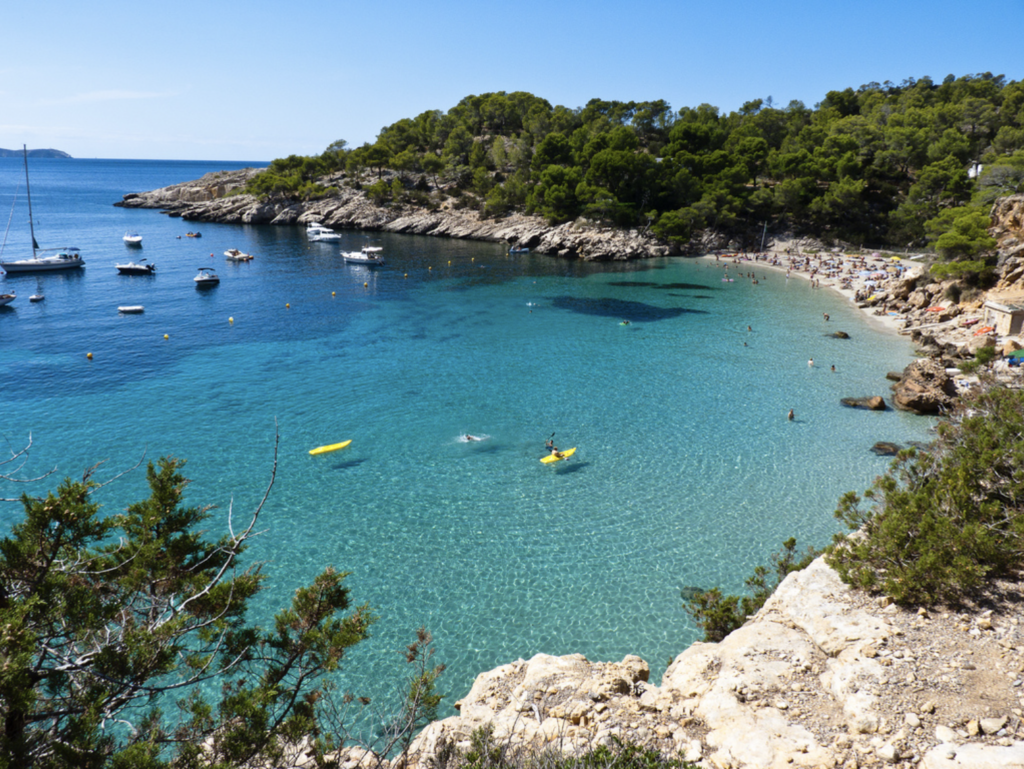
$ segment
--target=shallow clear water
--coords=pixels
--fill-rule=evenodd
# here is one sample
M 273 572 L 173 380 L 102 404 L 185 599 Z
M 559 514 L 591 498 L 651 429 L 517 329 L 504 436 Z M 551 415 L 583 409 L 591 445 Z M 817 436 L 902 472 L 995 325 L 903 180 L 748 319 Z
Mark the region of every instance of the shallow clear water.
M 354 651 L 343 673 L 346 689 L 379 698 L 393 686 L 416 627 L 426 625 L 435 637 L 449 704 L 467 691 L 474 675 L 522 656 L 581 652 L 591 659 L 617 660 L 632 652 L 649 661 L 657 681 L 667 662 L 698 636 L 681 607 L 681 587 L 721 585 L 731 591 L 787 537 L 822 546 L 837 528 L 831 513 L 841 492 L 866 488 L 888 463 L 867 451 L 876 440 L 927 440 L 930 421 L 893 411 L 873 413 L 842 408 L 839 398 L 888 393 L 885 371 L 903 368 L 913 353 L 906 340 L 880 331 L 840 296 L 756 267 L 760 282 L 722 282 L 722 266 L 674 258 L 611 266 L 584 265 L 536 255 L 506 255 L 498 245 L 371 233 L 347 233 L 342 244 L 307 243 L 301 229 L 200 224 L 110 206 L 120 195 L 199 177 L 205 171 L 241 165 L 150 161 L 29 161 L 40 245 L 79 245 L 88 265 L 78 274 L 7 277 L 20 299 L 0 315 L 0 397 L 3 435 L 16 447 L 32 432 L 32 470 L 57 466 L 64 476 L 106 459 L 99 476 L 166 454 L 189 458 L 190 503 L 219 505 L 210 529 L 218 533 L 232 502 L 237 516 L 257 504 L 271 470 L 275 429 L 281 434 L 277 481 L 260 523 L 266 532 L 249 552 L 267 563 L 271 586 L 255 610 L 264 618 L 327 564 L 349 571 L 354 600 L 371 602 L 381 616 L 372 640 Z M 112 510 L 146 494 L 141 469 L 98 493 Z M 376 271 L 344 264 L 337 254 L 368 242 L 383 246 L 388 266 Z M 21 161 L 0 160 L 0 198 L 9 202 L 22 173 Z M 159 266 L 153 277 L 119 277 L 113 264 L 144 256 Z M 573 460 L 545 467 L 538 460 L 551 433 L 561 448 L 579 447 Z M 20 256 L 27 241 L 26 215 L 16 213 L 6 247 Z M 210 291 L 196 291 L 191 278 L 203 265 L 217 268 L 222 284 Z M 342 452 L 310 458 L 308 449 L 348 439 L 354 442 Z M 257 255 L 251 263 L 227 264 L 222 253 L 232 246 Z M 130 228 L 144 235 L 141 253 L 124 247 L 120 237 Z M 0 526 L 19 520 L 20 507 L 0 504 Z M 117 316 L 122 304 L 145 304 L 144 315 Z M 852 339 L 834 340 L 826 333 L 842 329 Z M 46 302 L 27 303 L 39 287 Z M 176 237 L 198 228 L 199 240 Z M 465 432 L 488 438 L 466 444 Z

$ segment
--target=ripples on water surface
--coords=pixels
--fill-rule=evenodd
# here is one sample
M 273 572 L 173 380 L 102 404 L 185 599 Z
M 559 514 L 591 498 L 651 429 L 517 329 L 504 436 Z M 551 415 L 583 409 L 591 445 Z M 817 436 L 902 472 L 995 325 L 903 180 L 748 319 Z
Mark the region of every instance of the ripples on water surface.
M 307 243 L 301 228 L 210 225 L 111 207 L 122 194 L 184 181 L 232 164 L 30 160 L 37 238 L 43 246 L 79 245 L 88 265 L 77 274 L 7 277 L 20 298 L 0 316 L 0 373 L 4 435 L 15 445 L 33 434 L 32 467 L 74 476 L 102 458 L 108 474 L 148 457 L 171 454 L 189 459 L 190 503 L 219 505 L 211 530 L 217 533 L 230 504 L 244 512 L 256 505 L 270 473 L 276 421 L 280 436 L 279 477 L 260 524 L 266 531 L 249 553 L 269 563 L 270 589 L 256 610 L 264 618 L 327 564 L 349 571 L 354 599 L 371 602 L 383 619 L 345 666 L 346 687 L 380 697 L 402 666 L 401 652 L 419 624 L 433 631 L 450 703 L 466 692 L 476 673 L 540 652 L 615 661 L 632 652 L 650 661 L 657 681 L 668 660 L 698 636 L 681 608 L 681 587 L 721 585 L 731 591 L 788 536 L 822 546 L 836 528 L 831 514 L 842 491 L 864 489 L 888 464 L 867 451 L 876 440 L 926 440 L 930 421 L 895 412 L 871 413 L 841 408 L 840 397 L 887 393 L 886 371 L 904 367 L 913 352 L 905 339 L 881 333 L 838 295 L 774 273 L 724 284 L 719 267 L 675 258 L 602 268 L 528 254 L 507 256 L 498 245 L 381 234 L 346 233 L 342 244 Z M 145 495 L 142 470 L 98 493 L 112 511 Z M 369 242 L 383 246 L 388 266 L 376 271 L 344 264 L 337 254 Z M 22 171 L 20 160 L 0 160 L 0 207 L 8 206 Z M 559 447 L 579 446 L 573 460 L 544 467 L 538 460 L 552 431 Z M 144 256 L 159 266 L 153 277 L 119 277 L 113 264 Z M 4 258 L 25 253 L 28 215 L 16 212 Z M 218 288 L 197 292 L 191 278 L 205 265 L 221 274 Z M 222 252 L 234 247 L 257 255 L 251 263 L 226 263 Z M 313 458 L 308 449 L 347 439 L 349 449 Z M 144 235 L 142 252 L 125 248 L 120 238 L 128 228 Z M 0 523 L 8 527 L 20 517 L 17 505 L 0 506 Z M 117 316 L 123 304 L 145 304 L 144 315 Z M 839 328 L 852 334 L 846 342 L 825 335 Z M 489 436 L 479 443 L 459 440 L 464 433 Z M 39 286 L 46 302 L 27 303 Z M 198 228 L 202 239 L 176 238 Z

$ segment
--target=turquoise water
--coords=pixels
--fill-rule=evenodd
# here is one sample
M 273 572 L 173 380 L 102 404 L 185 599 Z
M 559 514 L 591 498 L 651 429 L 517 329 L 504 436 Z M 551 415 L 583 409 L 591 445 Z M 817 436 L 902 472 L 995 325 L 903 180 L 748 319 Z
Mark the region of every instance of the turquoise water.
M 250 554 L 267 563 L 270 588 L 255 611 L 263 619 L 328 564 L 348 571 L 354 599 L 371 603 L 381 616 L 372 640 L 355 650 L 343 672 L 344 686 L 358 694 L 387 698 L 403 665 L 401 653 L 421 624 L 433 631 L 450 703 L 466 692 L 477 673 L 540 652 L 615 661 L 632 652 L 651 662 L 653 680 L 698 634 L 680 606 L 681 587 L 721 585 L 731 591 L 787 537 L 822 546 L 837 528 L 831 513 L 844 490 L 863 490 L 888 463 L 867 451 L 876 440 L 927 440 L 931 421 L 893 411 L 872 413 L 842 408 L 840 397 L 889 393 L 884 372 L 904 367 L 913 354 L 907 340 L 880 331 L 839 295 L 757 269 L 761 282 L 721 282 L 721 266 L 677 258 L 603 267 L 532 255 L 507 256 L 498 245 L 372 233 L 346 233 L 342 244 L 307 243 L 302 229 L 201 224 L 111 206 L 126 192 L 155 188 L 239 164 L 31 160 L 36 235 L 41 245 L 79 245 L 88 265 L 79 274 L 7 277 L 0 286 L 15 288 L 20 299 L 0 315 L 0 392 L 3 436 L 15 447 L 32 433 L 31 469 L 74 476 L 102 459 L 101 479 L 137 462 L 167 454 L 189 458 L 190 503 L 218 505 L 210 529 L 218 534 L 232 505 L 236 517 L 256 506 L 271 472 L 275 431 L 281 436 L 277 479 Z M 98 492 L 113 511 L 146 494 L 141 469 Z M 369 242 L 383 246 L 388 266 L 376 271 L 343 263 L 337 254 Z M 114 263 L 142 256 L 159 265 L 155 277 L 117 276 Z M 20 161 L 0 160 L 0 200 L 9 201 L 22 172 Z M 579 447 L 573 460 L 545 467 L 538 460 L 551 433 L 561 448 Z M 222 278 L 218 288 L 199 293 L 190 279 L 203 266 L 214 266 Z M 26 215 L 16 212 L 7 249 L 27 244 Z M 232 246 L 257 255 L 251 263 L 227 264 L 222 252 Z M 309 448 L 350 439 L 343 452 L 310 458 Z M 124 248 L 120 238 L 128 228 L 144 235 L 142 253 Z M 18 521 L 20 507 L 0 504 L 0 527 Z M 118 317 L 116 306 L 143 303 L 146 314 Z M 844 342 L 826 335 L 840 328 L 852 336 Z M 39 287 L 46 302 L 27 303 Z M 177 238 L 199 228 L 202 239 Z M 465 432 L 487 440 L 463 443 Z

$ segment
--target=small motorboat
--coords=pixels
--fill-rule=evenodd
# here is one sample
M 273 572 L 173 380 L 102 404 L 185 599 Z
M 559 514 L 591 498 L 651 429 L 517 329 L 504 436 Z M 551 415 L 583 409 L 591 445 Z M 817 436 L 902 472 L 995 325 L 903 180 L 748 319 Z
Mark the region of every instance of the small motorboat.
M 308 240 L 312 242 L 327 241 L 341 241 L 341 234 L 325 226 L 318 222 L 312 222 L 307 225 L 306 232 Z
M 362 264 L 368 266 L 379 266 L 385 263 L 379 252 L 383 251 L 382 247 L 378 247 L 364 246 L 360 252 L 346 252 L 342 254 L 345 262 L 356 264 Z
M 123 237 L 123 241 L 126 245 L 136 247 L 142 247 L 142 236 L 135 232 L 126 232 Z
M 213 287 L 219 284 L 219 278 L 212 268 L 203 267 L 205 268 L 198 268 L 198 275 L 193 278 L 196 288 L 208 288 Z
M 195 238 L 200 238 L 202 233 L 198 232 L 188 232 L 187 234 L 186 232 L 186 237 Z
M 33 303 L 42 301 L 46 298 L 43 294 L 39 293 L 40 294 L 34 294 L 29 297 L 29 301 Z
M 115 264 L 116 268 L 121 275 L 151 275 L 155 273 L 156 265 L 152 263 L 145 263 L 146 259 L 144 258 L 138 263 L 131 261 L 126 264 Z
M 9 304 L 16 299 L 16 294 L 13 292 L 9 293 L 0 293 L 0 306 L 4 306 Z
M 246 262 L 251 260 L 254 258 L 251 254 L 244 253 L 237 249 L 230 249 L 224 252 L 228 261 L 241 262 Z
M 119 306 L 117 309 L 120 314 L 140 314 L 144 312 L 144 306 L 140 305 L 135 305 L 131 306 Z

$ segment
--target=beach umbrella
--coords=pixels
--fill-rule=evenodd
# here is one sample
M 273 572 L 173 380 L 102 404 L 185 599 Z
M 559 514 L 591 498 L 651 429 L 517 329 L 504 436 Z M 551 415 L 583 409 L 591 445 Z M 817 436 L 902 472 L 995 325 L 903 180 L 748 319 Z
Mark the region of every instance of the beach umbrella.
M 880 258 L 880 253 L 878 252 L 873 252 L 871 256 L 873 257 L 871 258 Z
M 894 256 L 892 258 L 891 256 L 891 261 L 895 262 L 899 262 L 902 261 L 901 258 Z

